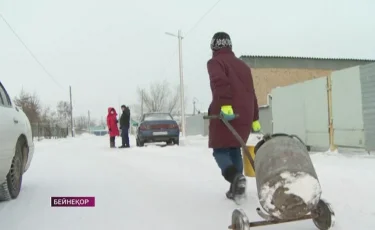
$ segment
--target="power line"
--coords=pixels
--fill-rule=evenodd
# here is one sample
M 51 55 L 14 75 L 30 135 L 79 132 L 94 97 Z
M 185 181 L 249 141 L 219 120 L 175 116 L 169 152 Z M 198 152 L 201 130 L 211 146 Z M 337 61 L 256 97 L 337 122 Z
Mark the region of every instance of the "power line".
M 194 25 L 184 36 L 185 39 L 187 35 L 197 27 L 210 12 L 223 0 L 218 0 L 217 2 L 204 13 Z M 177 48 L 174 53 L 171 56 L 169 61 L 168 62 L 168 66 L 170 63 L 171 58 L 175 56 L 178 50 Z M 163 71 L 163 73 L 165 73 L 168 67 L 165 67 Z
M 12 32 L 18 39 L 25 48 L 33 58 L 40 66 L 43 70 L 55 83 L 57 85 L 62 89 L 64 89 L 61 84 L 59 84 L 53 76 L 45 67 L 38 59 L 28 47 L 23 41 L 20 37 L 15 31 L 2 14 L 0 12 L 0 16 L 5 23 Z
M 170 65 L 172 60 L 174 60 L 171 58 L 174 58 L 178 52 L 178 49 L 176 49 L 171 56 L 169 56 L 168 60 L 167 58 L 167 63 L 165 67 L 162 71 L 161 77 L 165 77 L 164 75 L 166 74 L 167 70 L 168 69 Z
M 159 74 L 160 78 L 164 78 L 166 74 L 168 69 L 169 69 L 171 62 L 173 59 L 171 58 L 174 58 L 178 51 L 177 47 L 176 50 L 172 53 L 173 54 L 168 57 L 170 58 L 167 58 L 167 61 L 164 66 L 161 70 Z
M 193 27 L 189 30 L 188 31 L 185 35 L 184 37 L 185 37 L 200 24 L 207 15 L 223 0 L 218 0 L 215 4 L 204 13 L 201 18 L 197 21 Z
M 194 25 L 184 36 L 185 39 L 186 37 L 186 36 L 197 27 L 209 13 L 223 0 L 219 0 L 205 12 Z M 174 57 L 176 54 L 178 50 L 176 50 L 170 58 Z M 166 72 L 166 69 L 169 67 L 166 67 L 163 72 Z M 168 65 L 170 62 L 171 61 L 168 61 Z

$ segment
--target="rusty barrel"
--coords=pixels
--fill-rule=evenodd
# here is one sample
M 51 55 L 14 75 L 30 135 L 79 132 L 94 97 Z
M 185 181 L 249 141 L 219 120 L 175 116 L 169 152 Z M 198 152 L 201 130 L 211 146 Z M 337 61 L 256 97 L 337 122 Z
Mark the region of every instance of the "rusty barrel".
M 321 196 L 321 187 L 313 164 L 306 146 L 298 137 L 292 135 L 282 134 L 276 134 L 272 135 L 266 135 L 257 145 L 255 150 L 256 154 L 254 164 L 258 194 L 258 197 L 262 208 L 271 216 L 278 219 L 295 219 L 303 216 L 307 214 L 315 208 Z

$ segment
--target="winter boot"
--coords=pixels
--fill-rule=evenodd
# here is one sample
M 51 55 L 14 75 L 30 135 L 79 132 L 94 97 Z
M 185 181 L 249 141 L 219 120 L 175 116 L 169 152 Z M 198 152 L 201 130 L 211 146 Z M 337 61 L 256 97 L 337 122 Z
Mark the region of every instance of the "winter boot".
M 236 168 L 234 165 L 230 166 L 224 171 L 223 175 L 226 180 L 231 184 L 229 191 L 226 194 L 227 198 L 235 201 L 235 203 L 240 204 L 242 203 L 242 200 L 246 198 L 246 179 L 244 175 L 240 172 L 238 172 Z
M 223 171 L 223 177 L 230 183 L 230 187 L 228 192 L 226 192 L 226 197 L 233 200 L 234 199 L 233 186 L 233 182 L 237 174 L 237 170 L 235 166 L 233 165 L 231 165 Z
M 232 184 L 231 184 L 229 189 L 226 193 L 226 197 L 229 199 L 233 200 L 234 198 L 234 196 L 231 190 L 232 190 Z
M 246 178 L 242 173 L 238 173 L 235 177 L 235 178 L 232 184 L 231 192 L 233 195 L 233 197 L 234 201 L 238 204 L 242 204 L 243 202 L 246 198 Z
M 110 144 L 110 148 L 115 148 L 115 142 L 111 141 Z

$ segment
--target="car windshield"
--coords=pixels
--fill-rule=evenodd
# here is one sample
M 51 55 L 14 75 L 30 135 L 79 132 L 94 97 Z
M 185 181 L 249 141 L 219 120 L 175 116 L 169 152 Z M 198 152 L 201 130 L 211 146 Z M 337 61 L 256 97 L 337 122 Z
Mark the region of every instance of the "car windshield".
M 173 120 L 173 119 L 170 114 L 164 113 L 157 113 L 153 114 L 146 114 L 144 118 L 144 121 L 148 121 L 165 120 Z

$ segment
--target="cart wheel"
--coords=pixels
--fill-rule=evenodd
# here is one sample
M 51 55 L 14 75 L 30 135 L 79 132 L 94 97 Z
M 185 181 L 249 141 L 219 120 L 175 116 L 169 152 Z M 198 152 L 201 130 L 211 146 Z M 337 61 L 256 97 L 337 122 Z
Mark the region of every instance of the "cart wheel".
M 230 228 L 233 230 L 250 230 L 250 223 L 245 213 L 242 209 L 235 209 L 232 213 L 232 222 Z
M 318 216 L 312 219 L 316 227 L 320 230 L 327 230 L 332 229 L 335 223 L 335 214 L 330 204 L 324 200 L 322 198 L 318 203 L 316 208 L 313 212 L 317 214 Z

